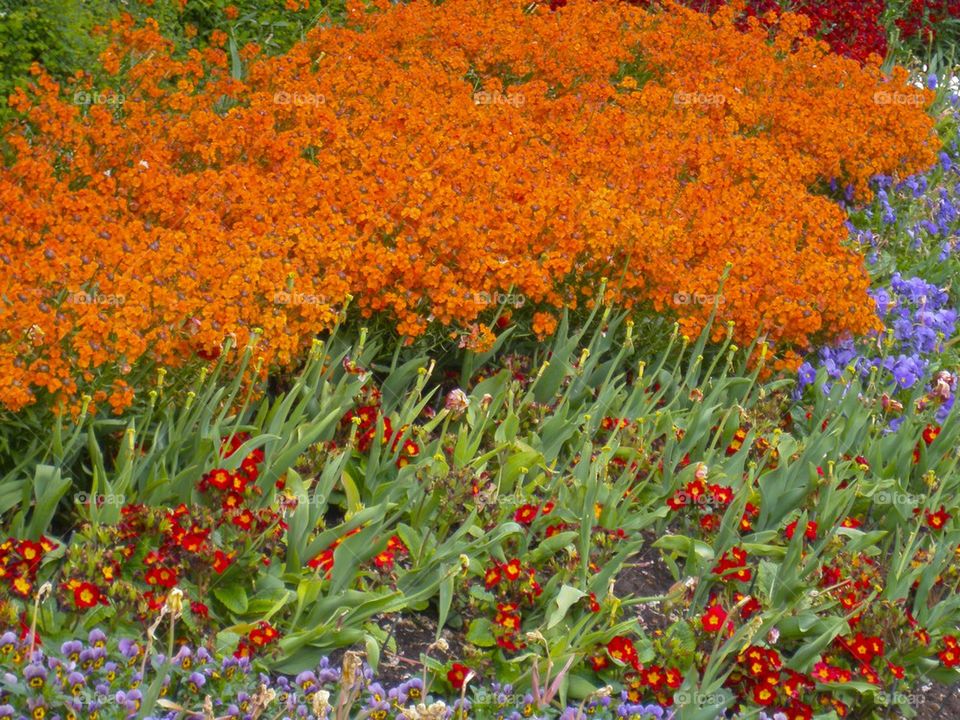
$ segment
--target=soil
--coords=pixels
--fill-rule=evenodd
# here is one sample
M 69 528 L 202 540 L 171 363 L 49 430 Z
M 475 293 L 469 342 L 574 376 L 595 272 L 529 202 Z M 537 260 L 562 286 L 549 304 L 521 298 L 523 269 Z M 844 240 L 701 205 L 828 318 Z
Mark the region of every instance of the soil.
M 433 659 L 441 663 L 462 658 L 464 641 L 460 634 L 445 628 L 441 636 L 447 643 L 448 649 L 444 652 L 432 646 L 436 637 L 436 620 L 430 616 L 417 614 L 409 616 L 382 618 L 380 625 L 390 633 L 396 644 L 397 651 L 393 652 L 389 649 L 390 643 L 382 651 L 377 676 L 378 680 L 387 686 L 398 684 L 404 680 L 422 675 L 423 669 L 420 656 L 427 654 Z
M 918 695 L 923 696 L 923 702 L 915 706 L 917 713 L 917 720 L 960 720 L 960 685 L 946 686 L 939 684 L 935 684 L 928 690 L 918 691 Z
M 618 597 L 646 597 L 663 595 L 674 585 L 675 581 L 669 569 L 663 561 L 659 550 L 648 545 L 635 556 L 628 565 L 619 573 L 613 590 Z M 634 607 L 634 609 L 641 625 L 648 634 L 652 634 L 659 630 L 665 630 L 669 624 L 669 619 L 659 610 L 659 603 L 645 603 Z

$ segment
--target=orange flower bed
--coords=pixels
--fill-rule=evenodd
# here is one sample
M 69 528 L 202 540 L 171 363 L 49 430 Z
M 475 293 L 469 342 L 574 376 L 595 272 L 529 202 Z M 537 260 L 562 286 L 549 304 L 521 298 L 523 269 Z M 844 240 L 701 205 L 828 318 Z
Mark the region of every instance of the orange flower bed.
M 131 400 L 122 376 L 141 359 L 180 365 L 196 353 L 214 354 L 228 335 L 242 346 L 256 327 L 264 330 L 259 349 L 267 367 L 292 364 L 317 332 L 331 325 L 349 293 L 351 312 L 392 322 L 400 335 L 413 338 L 437 323 L 490 342 L 491 299 L 510 292 L 543 334 L 553 329 L 558 308 L 593 303 L 604 277 L 609 301 L 675 315 L 690 336 L 701 329 L 712 308 L 701 299 L 722 292 L 719 318 L 734 321 L 741 341 L 764 330 L 780 353 L 818 339 L 876 328 L 862 259 L 844 246 L 844 212 L 814 188 L 834 177 L 866 199 L 871 175 L 916 172 L 933 163 L 938 145 L 926 107 L 933 93 L 910 87 L 902 70 L 886 82 L 877 67 L 834 56 L 804 35 L 805 19 L 784 15 L 772 44 L 765 28 L 740 33 L 727 13 L 709 17 L 677 7 L 658 13 L 619 3 L 574 2 L 556 13 L 503 0 L 458 0 L 395 6 L 381 1 L 378 13 L 351 4 L 351 27 L 318 30 L 283 56 L 265 57 L 253 46 L 234 54 L 225 46 L 179 56 L 155 28 L 118 23 L 102 65 L 116 75 L 120 94 L 91 87 L 87 78 L 61 89 L 38 69 L 36 87 L 10 99 L 24 119 L 6 137 L 16 157 L 0 175 L 0 403 L 14 410 L 50 396 L 71 397 L 99 382 L 118 409 Z M 729 262 L 733 266 L 721 292 L 719 282 Z

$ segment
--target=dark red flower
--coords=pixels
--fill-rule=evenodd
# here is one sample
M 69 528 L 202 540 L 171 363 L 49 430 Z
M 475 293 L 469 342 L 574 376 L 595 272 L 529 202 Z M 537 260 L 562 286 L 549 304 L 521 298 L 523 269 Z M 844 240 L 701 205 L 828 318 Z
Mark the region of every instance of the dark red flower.
M 460 663 L 454 662 L 446 677 L 454 689 L 458 691 L 462 689 L 468 675 L 472 671 L 468 667 Z

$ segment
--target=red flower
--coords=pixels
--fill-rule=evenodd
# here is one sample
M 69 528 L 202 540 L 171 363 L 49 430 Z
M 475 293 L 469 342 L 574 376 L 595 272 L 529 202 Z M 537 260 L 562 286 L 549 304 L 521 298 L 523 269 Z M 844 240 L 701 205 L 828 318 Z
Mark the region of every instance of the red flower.
M 506 635 L 501 635 L 496 638 L 496 644 L 503 649 L 511 652 L 515 652 L 524 647 L 523 643 L 518 644 L 514 640 L 514 635 L 510 634 L 504 634 Z
M 248 636 L 251 643 L 256 647 L 261 648 L 278 639 L 281 634 L 266 621 L 259 623 L 258 627 L 251 631 Z
M 727 612 L 720 606 L 715 604 L 710 606 L 700 619 L 704 630 L 708 632 L 716 632 L 720 630 L 727 618 Z
M 933 530 L 942 530 L 951 518 L 950 514 L 942 504 L 937 512 L 931 514 L 928 510 L 925 514 L 928 526 Z
M 230 491 L 226 494 L 221 504 L 222 509 L 226 511 L 238 508 L 242 505 L 243 501 L 242 496 L 235 492 Z
M 157 595 L 152 591 L 146 591 L 143 596 L 146 601 L 150 610 L 154 611 L 158 610 L 164 606 L 167 597 L 166 594 Z
M 471 671 L 467 666 L 459 663 L 453 663 L 451 668 L 447 674 L 447 679 L 455 690 L 461 690 L 466 680 L 467 676 Z
M 518 523 L 529 526 L 535 519 L 539 511 L 539 506 L 528 504 L 524 504 L 515 512 L 514 519 Z
M 659 690 L 663 685 L 666 679 L 662 668 L 657 665 L 651 665 L 641 670 L 641 681 L 655 692 Z
M 387 550 L 388 550 L 403 554 L 407 553 L 408 549 L 401 539 L 397 535 L 393 535 L 388 539 L 387 546 Z
M 570 529 L 570 525 L 566 523 L 557 523 L 557 524 L 548 526 L 545 531 L 545 538 L 549 538 L 559 533 Z
M 17 551 L 21 557 L 32 570 L 39 565 L 44 553 L 44 549 L 40 543 L 27 540 L 23 540 L 18 544 Z
M 626 418 L 604 417 L 601 422 L 602 429 L 607 430 L 612 430 L 618 428 L 627 428 L 631 422 Z
M 804 532 L 804 536 L 807 540 L 814 541 L 816 540 L 818 527 L 817 523 L 813 521 L 808 521 Z M 794 521 L 788 525 L 785 530 L 785 534 L 788 539 L 792 539 L 794 535 L 798 522 L 799 521 Z
M 715 502 L 722 505 L 727 505 L 733 500 L 733 490 L 729 487 L 716 484 L 709 485 L 709 490 Z
M 634 665 L 638 662 L 638 656 L 635 648 L 632 642 L 628 637 L 622 636 L 616 636 L 609 641 L 607 645 L 607 650 L 610 656 L 616 660 L 622 663 Z
M 517 605 L 510 603 L 502 603 L 498 605 L 498 610 L 494 620 L 495 624 L 504 628 L 512 634 L 520 629 L 520 623 L 521 619 L 519 614 L 517 614 Z
M 254 517 L 251 511 L 247 507 L 243 511 L 232 518 L 232 523 L 236 526 L 244 530 L 250 530 L 254 521 Z
M 757 597 L 749 596 L 749 598 L 741 607 L 740 614 L 743 619 L 746 620 L 761 609 L 761 605 Z M 736 593 L 733 599 L 737 602 L 748 596 L 745 596 L 740 593 Z
M 403 468 L 411 462 L 411 459 L 419 455 L 420 449 L 418 445 L 412 440 L 408 439 L 403 443 L 403 450 L 396 462 L 396 466 L 399 468 Z
M 33 588 L 33 583 L 27 578 L 22 576 L 18 576 L 13 578 L 12 582 L 10 583 L 10 587 L 13 592 L 22 597 L 29 597 Z
M 307 564 L 311 569 L 316 569 L 318 568 L 324 570 L 328 576 L 331 572 L 334 565 L 334 548 L 328 548 L 315 557 L 310 560 Z
M 220 550 L 215 550 L 213 568 L 217 574 L 221 574 L 233 563 L 233 554 L 226 554 Z
M 176 571 L 166 567 L 160 566 L 149 569 L 145 576 L 145 583 L 152 586 L 157 586 L 167 588 L 171 588 L 175 586 L 177 582 L 177 575 Z
M 209 611 L 208 607 L 204 604 L 198 601 L 193 601 L 190 606 L 192 614 L 202 618 L 209 618 Z
M 490 589 L 497 585 L 501 581 L 502 577 L 499 567 L 495 564 L 488 568 L 484 576 L 486 588 Z
M 237 649 L 235 650 L 233 654 L 235 658 L 250 658 L 252 654 L 251 646 L 242 638 L 238 643 Z
M 199 532 L 193 532 L 187 533 L 180 539 L 179 544 L 182 548 L 190 552 L 196 553 L 200 552 L 210 531 L 204 530 Z
M 500 566 L 509 581 L 514 581 L 520 578 L 522 569 L 520 560 L 515 558 L 510 560 L 506 565 Z
M 250 481 L 248 477 L 237 472 L 230 477 L 230 489 L 237 493 L 242 494 Z
M 210 485 L 220 490 L 225 490 L 232 485 L 232 477 L 230 472 L 223 468 L 215 469 L 204 475 L 201 484 L 205 484 Z
M 677 511 L 684 507 L 687 502 L 686 494 L 682 491 L 677 491 L 674 495 L 667 500 L 667 504 L 672 510 Z
M 955 647 L 950 647 L 948 646 L 938 654 L 940 661 L 944 667 L 951 668 L 955 667 L 960 664 L 960 651 Z
M 386 550 L 374 556 L 374 563 L 379 569 L 390 570 L 394 567 L 394 552 Z
M 552 501 L 548 501 L 541 507 L 541 515 L 546 515 L 552 512 L 555 507 L 555 503 Z
M 776 693 L 767 683 L 760 683 L 755 686 L 753 692 L 753 699 L 758 705 L 765 706 L 771 705 L 776 699 Z
M 589 657 L 589 661 L 593 670 L 597 672 L 609 667 L 609 658 L 605 655 L 597 655 Z
M 75 604 L 78 609 L 87 609 L 93 607 L 99 603 L 107 604 L 98 587 L 90 582 L 80 582 L 74 589 L 74 600 Z
M 726 449 L 726 455 L 729 456 L 733 455 L 740 450 L 747 435 L 747 431 L 742 428 L 738 428 L 735 432 L 730 444 Z
M 752 520 L 759 516 L 759 508 L 748 502 L 745 507 L 745 510 L 740 522 L 740 527 L 741 531 L 746 532 L 752 530 Z
M 720 517 L 716 514 L 713 513 L 704 515 L 700 518 L 699 523 L 702 529 L 707 532 L 710 532 L 718 528 L 720 523 Z
M 695 505 L 700 503 L 701 499 L 706 493 L 706 486 L 701 480 L 694 480 L 687 484 L 685 490 L 686 497 L 690 503 Z
M 846 642 L 845 646 L 852 655 L 857 659 L 863 662 L 869 663 L 876 654 L 875 650 L 876 646 L 862 632 L 858 632 L 852 640 Z

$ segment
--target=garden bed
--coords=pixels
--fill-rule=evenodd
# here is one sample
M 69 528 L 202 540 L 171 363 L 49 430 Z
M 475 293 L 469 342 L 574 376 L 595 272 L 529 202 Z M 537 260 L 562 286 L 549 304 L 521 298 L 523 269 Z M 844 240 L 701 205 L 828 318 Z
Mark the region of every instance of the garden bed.
M 0 14 L 0 33 L 20 49 L 0 59 L 13 73 L 0 170 L 0 659 L 0 720 L 58 718 L 414 720 L 820 720 L 960 717 L 960 423 L 956 422 L 960 336 L 960 98 L 946 49 L 959 30 L 952 4 L 799 3 L 792 14 L 765 2 L 365 2 L 130 0 L 123 14 L 104 5 L 59 10 L 77 38 L 63 50 L 45 3 Z

